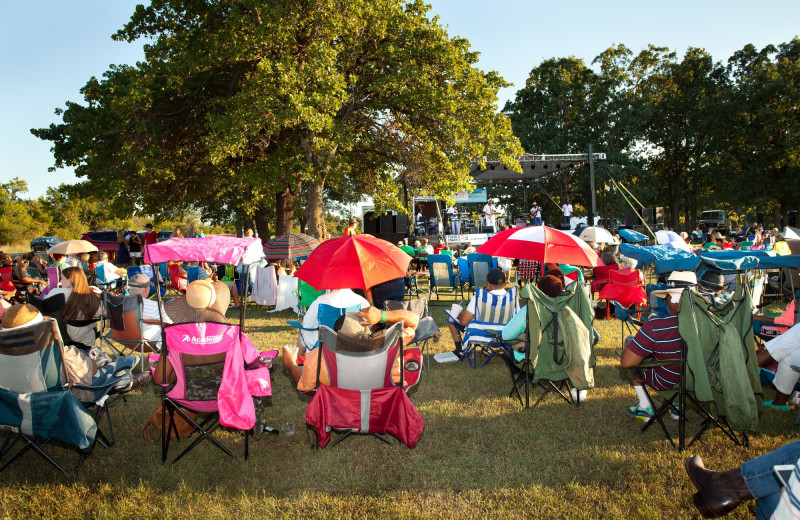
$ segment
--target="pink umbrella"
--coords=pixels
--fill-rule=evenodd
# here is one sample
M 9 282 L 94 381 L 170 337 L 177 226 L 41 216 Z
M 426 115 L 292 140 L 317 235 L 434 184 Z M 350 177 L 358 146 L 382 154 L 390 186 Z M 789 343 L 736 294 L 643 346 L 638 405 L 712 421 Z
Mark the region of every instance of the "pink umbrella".
M 495 235 L 477 249 L 477 252 L 496 256 L 529 260 L 545 263 L 553 263 L 592 267 L 601 265 L 596 252 L 578 237 L 546 226 L 532 226 L 520 228 L 510 228 Z

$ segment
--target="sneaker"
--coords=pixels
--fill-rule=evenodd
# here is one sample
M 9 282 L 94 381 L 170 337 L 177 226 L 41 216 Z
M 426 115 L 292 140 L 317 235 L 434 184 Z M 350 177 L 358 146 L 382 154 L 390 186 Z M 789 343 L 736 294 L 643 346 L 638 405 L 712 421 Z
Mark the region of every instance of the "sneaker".
M 671 419 L 676 421 L 680 419 L 679 414 L 679 409 L 677 405 L 672 405 L 669 407 L 669 411 Z
M 451 352 L 455 355 L 460 359 L 463 359 L 464 353 L 462 350 L 458 349 L 455 349 Z
M 638 419 L 641 419 L 646 421 L 650 419 L 654 416 L 654 410 L 650 407 L 646 408 L 642 408 L 638 405 L 630 407 L 628 409 L 628 414 Z

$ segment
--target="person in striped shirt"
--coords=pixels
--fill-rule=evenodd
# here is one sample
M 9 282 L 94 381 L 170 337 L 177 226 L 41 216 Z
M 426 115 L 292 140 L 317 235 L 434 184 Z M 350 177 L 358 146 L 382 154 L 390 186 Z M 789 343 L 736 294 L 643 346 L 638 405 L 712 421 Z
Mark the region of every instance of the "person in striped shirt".
M 643 388 L 644 383 L 655 390 L 669 390 L 680 381 L 680 367 L 679 363 L 662 366 L 644 368 L 639 367 L 645 359 L 656 361 L 661 361 L 680 358 L 682 340 L 679 333 L 677 313 L 682 291 L 697 284 L 696 273 L 685 271 L 675 271 L 668 277 L 666 290 L 653 291 L 654 295 L 665 298 L 670 314 L 664 317 L 654 317 L 645 322 L 635 336 L 627 336 L 621 358 L 621 366 L 630 370 L 634 388 L 640 402 L 628 409 L 630 415 L 647 421 L 654 413 L 653 406 Z

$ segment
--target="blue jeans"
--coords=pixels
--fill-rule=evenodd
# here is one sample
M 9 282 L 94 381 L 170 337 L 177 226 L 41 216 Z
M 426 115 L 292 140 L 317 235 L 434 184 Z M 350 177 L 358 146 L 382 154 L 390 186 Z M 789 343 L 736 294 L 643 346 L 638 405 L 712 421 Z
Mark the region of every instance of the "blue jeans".
M 741 474 L 750 492 L 756 499 L 756 519 L 765 520 L 769 519 L 779 502 L 782 489 L 782 485 L 773 471 L 775 465 L 796 464 L 800 456 L 800 441 L 794 441 L 763 455 L 747 461 L 741 465 Z
M 541 217 L 534 217 L 532 220 L 531 225 L 536 226 L 538 226 L 542 224 L 542 220 Z

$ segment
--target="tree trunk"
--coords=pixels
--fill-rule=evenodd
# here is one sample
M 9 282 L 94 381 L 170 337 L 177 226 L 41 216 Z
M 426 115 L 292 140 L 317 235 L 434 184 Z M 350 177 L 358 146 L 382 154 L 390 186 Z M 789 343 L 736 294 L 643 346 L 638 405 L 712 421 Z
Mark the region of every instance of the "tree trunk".
M 292 232 L 295 209 L 296 194 L 287 186 L 283 191 L 276 193 L 276 235 L 288 233 Z
M 269 224 L 266 211 L 262 209 L 258 209 L 255 213 L 254 218 L 256 230 L 257 233 L 262 242 L 266 242 L 271 237 L 269 228 Z
M 324 241 L 324 224 L 323 195 L 324 181 L 316 181 L 306 185 L 306 217 L 308 224 L 307 234 Z

